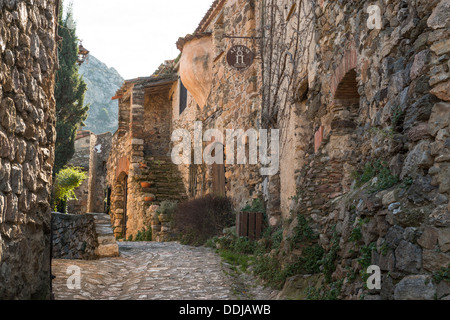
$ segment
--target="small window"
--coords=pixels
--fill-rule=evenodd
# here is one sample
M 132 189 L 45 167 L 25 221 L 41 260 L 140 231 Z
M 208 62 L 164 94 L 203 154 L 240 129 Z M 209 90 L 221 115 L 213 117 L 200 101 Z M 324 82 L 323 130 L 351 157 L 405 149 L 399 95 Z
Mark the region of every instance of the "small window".
M 180 113 L 181 115 L 186 108 L 187 106 L 187 95 L 188 91 L 187 90 L 183 84 L 181 80 L 180 81 L 180 98 L 179 105 Z

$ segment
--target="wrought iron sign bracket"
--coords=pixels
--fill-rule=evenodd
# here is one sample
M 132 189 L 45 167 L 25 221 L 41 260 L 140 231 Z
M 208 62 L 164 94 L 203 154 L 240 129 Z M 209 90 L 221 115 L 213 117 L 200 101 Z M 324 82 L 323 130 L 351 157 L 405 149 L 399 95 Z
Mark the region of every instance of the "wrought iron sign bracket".
M 223 38 L 238 39 L 248 39 L 255 40 L 262 39 L 262 37 L 254 37 L 238 36 L 233 36 L 225 34 L 224 33 Z

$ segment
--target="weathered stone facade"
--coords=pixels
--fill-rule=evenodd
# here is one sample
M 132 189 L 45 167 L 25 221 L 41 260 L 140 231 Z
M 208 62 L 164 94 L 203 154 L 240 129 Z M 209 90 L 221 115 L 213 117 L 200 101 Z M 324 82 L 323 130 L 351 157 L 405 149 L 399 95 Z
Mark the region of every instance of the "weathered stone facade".
M 58 259 L 78 259 L 89 260 L 97 258 L 96 251 L 98 247 L 94 216 L 89 214 L 80 215 L 53 213 L 52 217 L 53 235 L 52 239 L 53 243 L 52 254 L 53 258 Z
M 179 63 L 167 74 L 127 81 L 119 92 L 119 129 L 114 136 L 113 153 L 108 162 L 108 180 L 113 189 L 112 208 L 116 236 L 128 229 L 132 234 L 149 225 L 157 208 L 144 199 L 162 200 L 154 192 L 160 178 L 149 181 L 155 160 L 162 161 L 166 171 L 170 164 L 170 151 L 178 141 L 170 141 L 170 132 L 186 128 L 194 140 L 194 122 L 201 123 L 203 134 L 209 129 L 217 129 L 225 134 L 225 129 L 280 129 L 280 170 L 276 175 L 264 176 L 260 174 L 261 165 L 234 165 L 179 164 L 173 172 L 177 185 L 181 177 L 187 197 L 196 197 L 211 193 L 228 195 L 238 210 L 256 198 L 264 198 L 270 226 L 283 228 L 284 238 L 279 258 L 285 266 L 295 261 L 305 250 L 291 248 L 290 243 L 300 217 L 304 217 L 319 237 L 307 246 L 319 245 L 326 253 L 334 252 L 330 280 L 342 284 L 341 299 L 374 299 L 449 298 L 444 283 L 429 283 L 432 274 L 449 266 L 449 153 L 449 1 L 360 1 L 216 0 L 194 33 L 179 40 L 177 44 L 182 53 Z M 254 63 L 245 70 L 235 70 L 227 63 L 227 53 L 236 44 L 248 46 L 256 56 Z M 377 291 L 366 290 L 362 275 L 367 263 L 380 266 L 382 273 L 382 289 Z M 322 277 L 315 275 L 302 280 L 308 283 Z M 151 182 L 147 188 L 139 186 L 138 182 Z M 231 154 L 225 147 L 224 157 Z M 203 147 L 210 143 L 213 139 L 203 142 Z
M 420 298 L 425 299 L 442 298 L 449 294 L 437 289 L 438 284 L 428 283 L 431 274 L 440 268 L 449 266 L 450 260 L 446 235 L 449 229 L 448 156 L 448 128 L 450 115 L 448 97 L 442 88 L 448 87 L 448 40 L 449 36 L 448 1 L 402 1 L 386 4 L 382 1 L 329 1 L 303 2 L 270 0 L 263 17 L 273 27 L 264 34 L 264 90 L 263 123 L 280 128 L 282 137 L 288 137 L 281 153 L 283 166 L 273 189 L 281 188 L 282 193 L 268 193 L 269 208 L 271 203 L 281 203 L 282 222 L 285 228 L 284 253 L 293 260 L 300 252 L 290 251 L 288 240 L 297 222 L 296 213 L 308 217 L 319 234 L 319 244 L 330 251 L 336 242 L 339 246 L 336 271 L 332 275 L 333 281 L 344 280 L 341 298 L 400 299 Z M 382 273 L 382 291 L 367 292 L 361 279 L 349 280 L 363 268 L 360 262 L 363 250 L 368 248 L 370 264 L 380 266 Z M 381 29 L 370 29 L 368 7 L 375 4 L 381 9 Z M 284 15 L 276 14 L 269 8 L 287 9 Z M 270 65 L 286 65 L 285 69 L 271 69 Z
M 57 65 L 56 42 L 58 4 L 57 0 L 20 1 L 0 1 L 0 168 L 0 299 L 49 299 L 51 291 L 50 267 L 51 227 L 51 215 L 50 200 L 54 157 L 55 127 L 54 72 Z
M 87 212 L 96 213 L 106 213 L 107 210 L 106 205 L 107 205 L 106 201 L 108 193 L 107 178 L 107 160 L 111 152 L 112 134 L 108 132 L 103 134 L 95 135 L 91 141 L 91 153 L 89 165 L 89 194 Z
M 212 192 L 230 196 L 237 207 L 241 207 L 262 196 L 262 183 L 258 165 L 233 165 L 209 166 L 202 164 L 188 164 L 173 165 L 170 152 L 177 141 L 171 141 L 171 134 L 178 129 L 186 129 L 194 139 L 194 122 L 202 123 L 202 135 L 209 129 L 220 129 L 225 136 L 226 129 L 259 129 L 261 96 L 259 90 L 261 86 L 261 67 L 257 62 L 239 73 L 227 64 L 225 52 L 240 41 L 233 38 L 227 38 L 225 33 L 245 37 L 247 46 L 257 54 L 256 31 L 256 21 L 260 8 L 254 1 L 215 1 L 195 33 L 179 40 L 177 45 L 183 51 L 179 63 L 167 62 L 163 73 L 160 69 L 154 76 L 127 81 L 115 97 L 119 99 L 119 128 L 114 137 L 113 147 L 114 151 L 108 162 L 108 180 L 112 188 L 111 209 L 116 235 L 124 237 L 135 234 L 143 228 L 150 228 L 152 217 L 151 205 L 159 204 L 162 200 L 177 200 L 204 195 Z M 148 187 L 141 186 L 140 182 L 148 182 Z M 184 86 L 187 91 L 183 97 Z M 228 81 L 232 76 L 234 81 Z
M 68 202 L 68 212 L 72 214 L 99 213 L 106 213 L 107 209 L 107 205 L 106 201 L 108 194 L 108 186 L 106 180 L 107 175 L 106 168 L 106 163 L 111 150 L 112 137 L 112 133 L 107 133 L 96 135 L 89 131 L 83 130 L 79 130 L 75 142 L 75 154 L 67 165 L 81 168 L 85 171 L 88 178 L 84 180 L 81 186 L 75 189 L 75 194 L 78 200 L 72 200 Z
M 86 131 L 78 131 L 75 142 L 75 152 L 73 157 L 68 163 L 69 166 L 73 166 L 75 167 L 82 168 L 88 177 L 88 178 L 83 181 L 82 185 L 74 190 L 77 200 L 72 200 L 68 201 L 67 206 L 69 214 L 83 214 L 88 212 L 89 184 L 89 171 L 91 151 L 91 140 L 93 136 L 92 132 Z
M 110 222 L 110 217 L 104 213 L 67 214 L 53 213 L 52 218 L 53 235 L 52 240 L 53 244 L 52 253 L 54 259 L 74 259 L 91 260 L 99 258 L 111 257 L 115 257 L 119 256 L 119 248 L 113 233 Z
M 255 1 L 215 1 L 194 34 L 179 39 L 177 46 L 182 52 L 179 69 L 180 78 L 189 92 L 188 107 L 180 114 L 178 101 L 174 99 L 173 108 L 172 129 L 187 129 L 191 134 L 192 141 L 199 137 L 194 137 L 194 121 L 201 122 L 203 135 L 208 129 L 217 129 L 223 133 L 224 139 L 216 142 L 226 145 L 226 130 L 230 129 L 247 131 L 249 129 L 261 129 L 261 98 L 260 89 L 262 85 L 260 58 L 257 36 L 261 6 Z M 194 197 L 212 193 L 225 194 L 232 199 L 235 207 L 239 209 L 262 195 L 262 178 L 259 172 L 260 166 L 251 164 L 236 164 L 237 149 L 235 152 L 235 165 L 225 161 L 224 166 L 204 165 L 206 164 L 179 165 L 179 169 L 183 174 L 185 184 L 190 196 Z M 247 68 L 239 71 L 231 67 L 227 61 L 227 52 L 236 44 L 243 44 L 257 56 L 253 64 Z M 224 147 L 224 158 L 232 152 Z M 204 147 L 212 141 L 204 141 Z M 244 144 L 248 147 L 248 141 Z
M 160 203 L 165 200 L 181 200 L 185 198 L 186 192 L 181 182 L 181 178 L 170 158 L 171 111 L 170 107 L 171 103 L 169 93 L 178 76 L 170 70 L 174 67 L 169 67 L 169 72 L 159 75 L 127 81 L 117 93 L 115 98 L 119 99 L 119 130 L 113 135 L 112 152 L 107 162 L 108 184 L 111 189 L 111 217 L 116 237 L 129 239 L 133 237 L 144 228 L 150 228 L 152 215 L 148 212 L 151 205 Z

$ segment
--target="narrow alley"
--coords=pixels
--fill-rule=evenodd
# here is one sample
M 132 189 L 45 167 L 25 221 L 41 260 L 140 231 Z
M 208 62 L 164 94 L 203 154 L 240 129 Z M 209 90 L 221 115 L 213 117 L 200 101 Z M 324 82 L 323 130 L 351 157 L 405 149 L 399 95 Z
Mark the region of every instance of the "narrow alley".
M 53 281 L 53 291 L 56 300 L 237 300 L 267 300 L 275 298 L 276 292 L 255 283 L 253 278 L 247 275 L 237 275 L 227 268 L 226 264 L 222 264 L 220 258 L 213 250 L 203 247 L 194 247 L 184 246 L 174 242 L 166 243 L 144 242 L 121 242 L 119 246 L 121 251 L 120 257 L 87 261 L 83 260 L 53 260 L 52 272 L 56 277 Z M 72 273 L 67 274 L 67 269 L 74 265 L 81 269 L 81 289 L 69 289 L 67 282 Z

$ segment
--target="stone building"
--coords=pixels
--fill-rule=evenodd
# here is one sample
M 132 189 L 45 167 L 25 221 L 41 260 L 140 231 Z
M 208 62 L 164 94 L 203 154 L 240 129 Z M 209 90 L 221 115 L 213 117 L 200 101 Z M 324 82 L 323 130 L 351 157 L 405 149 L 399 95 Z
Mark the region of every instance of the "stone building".
M 318 243 L 329 252 L 339 248 L 331 281 L 345 280 L 342 289 L 342 298 L 393 299 L 448 299 L 448 284 L 430 282 L 431 275 L 441 268 L 448 268 L 450 262 L 449 241 L 449 133 L 449 7 L 449 1 L 312 1 L 292 1 L 275 0 L 267 2 L 262 16 L 265 26 L 263 36 L 263 97 L 262 124 L 280 129 L 280 161 L 283 165 L 278 176 L 271 177 L 268 190 L 281 190 L 267 194 L 268 207 L 280 204 L 280 212 L 269 212 L 269 216 L 275 217 L 283 223 L 284 231 L 283 254 L 293 261 L 303 252 L 289 249 L 288 240 L 298 223 L 297 214 L 307 217 L 320 235 Z M 370 251 L 365 263 L 380 266 L 382 273 L 382 290 L 368 292 L 361 281 L 350 281 L 355 272 L 364 272 L 362 263 L 365 248 Z
M 99 213 L 106 213 L 108 208 L 106 200 L 108 196 L 108 186 L 106 180 L 106 163 L 111 150 L 112 132 L 96 135 L 89 131 L 85 130 L 79 130 L 75 140 L 75 151 L 74 155 L 67 165 L 70 166 L 81 168 L 85 171 L 88 178 L 83 181 L 82 185 L 75 190 L 77 200 L 68 201 L 68 212 L 72 214 Z
M 69 166 L 80 168 L 89 176 L 89 165 L 91 153 L 91 143 L 92 133 L 88 131 L 82 130 L 84 131 L 79 130 L 75 139 L 75 146 L 74 144 L 75 151 L 74 155 L 68 163 Z M 89 178 L 83 181 L 81 186 L 74 190 L 77 200 L 68 201 L 67 207 L 69 213 L 74 214 L 82 214 L 88 212 L 89 182 Z
M 262 181 L 257 164 L 247 166 L 239 164 L 172 164 L 171 151 L 178 141 L 171 141 L 172 133 L 183 128 L 194 138 L 195 123 L 201 124 L 200 140 L 209 129 L 219 129 L 225 137 L 226 129 L 240 129 L 259 128 L 261 97 L 259 90 L 261 83 L 261 67 L 255 62 L 239 72 L 227 64 L 227 52 L 231 47 L 244 41 L 247 47 L 257 55 L 256 30 L 256 20 L 260 13 L 254 1 L 215 1 L 193 34 L 179 39 L 177 46 L 182 52 L 179 61 L 166 62 L 152 77 L 126 81 L 115 98 L 119 99 L 119 128 L 113 138 L 113 152 L 108 162 L 108 180 L 111 186 L 111 210 L 117 236 L 127 237 L 150 225 L 154 205 L 164 200 L 181 200 L 213 193 L 229 196 L 237 207 L 241 207 L 262 196 Z M 224 140 L 210 140 L 204 142 L 202 148 L 215 141 L 222 145 L 224 158 L 227 151 L 223 148 Z M 150 187 L 143 187 L 142 183 L 148 183 Z M 229 37 L 226 33 L 234 35 Z
M 302 257 L 304 249 L 293 250 L 290 242 L 302 216 L 319 237 L 302 248 L 319 246 L 334 257 L 329 281 L 342 284 L 340 297 L 347 299 L 428 299 L 449 297 L 448 285 L 431 282 L 431 275 L 450 265 L 449 102 L 449 0 L 373 1 L 216 0 L 193 34 L 179 39 L 177 45 L 182 53 L 179 61 L 169 62 L 151 77 L 126 81 L 115 97 L 119 100 L 119 129 L 113 137 L 113 152 L 108 162 L 108 182 L 112 188 L 111 206 L 116 235 L 129 236 L 149 225 L 154 203 L 167 199 L 191 198 L 213 193 L 229 196 L 238 210 L 256 198 L 265 200 L 269 225 L 283 230 L 283 240 L 278 258 L 287 266 Z M 173 164 L 170 156 L 179 141 L 170 137 L 184 128 L 193 141 L 199 137 L 203 148 L 213 143 L 215 155 L 228 159 L 238 152 L 218 135 L 208 135 L 210 129 L 217 129 L 225 135 L 227 129 L 279 130 L 279 172 L 263 176 L 261 162 L 245 165 L 226 162 L 222 164 Z M 359 275 L 367 265 L 378 265 L 382 272 L 382 290 L 368 291 Z M 252 142 L 251 136 L 239 135 L 247 148 Z M 198 156 L 193 142 L 190 158 Z M 168 175 L 172 180 L 161 180 Z
M 215 1 L 193 34 L 179 39 L 177 46 L 182 53 L 178 72 L 182 83 L 192 98 L 186 110 L 181 110 L 175 102 L 173 108 L 173 130 L 184 129 L 191 133 L 192 140 L 203 140 L 203 156 L 208 152 L 206 148 L 212 141 L 216 143 L 212 152 L 223 152 L 223 164 L 206 165 L 204 161 L 199 161 L 203 164 L 179 165 L 179 169 L 183 174 L 185 185 L 191 197 L 201 196 L 210 193 L 222 194 L 231 198 L 236 208 L 240 208 L 262 196 L 262 178 L 259 171 L 259 164 L 237 164 L 237 139 L 248 147 L 249 136 L 237 134 L 232 143 L 227 143 L 227 130 L 241 130 L 245 133 L 249 129 L 260 129 L 261 96 L 260 89 L 262 85 L 260 55 L 257 37 L 261 5 L 256 1 Z M 251 53 L 251 62 L 241 68 L 237 69 L 228 63 L 228 53 L 238 45 Z M 208 129 L 217 129 L 222 136 L 205 137 Z M 201 126 L 201 137 L 195 136 L 195 122 Z M 192 143 L 192 158 L 197 157 L 197 152 L 194 148 L 195 143 Z M 248 158 L 248 148 L 244 154 Z
M 59 1 L 54 0 L 33 2 L 18 0 L 16 1 L 0 1 L 0 177 L 0 299 L 49 299 L 51 292 L 50 267 L 51 225 L 51 212 L 50 201 L 55 138 L 55 102 L 54 98 L 55 72 L 57 65 L 56 42 L 57 34 L 57 18 Z
M 171 127 L 171 90 L 178 82 L 178 76 L 173 70 L 173 62 L 167 62 L 166 69 L 153 76 L 126 81 L 114 98 L 119 100 L 119 128 L 112 138 L 112 152 L 107 164 L 108 182 L 111 189 L 111 214 L 115 236 L 119 238 L 128 238 L 135 235 L 144 228 L 150 228 L 151 216 L 148 212 L 152 204 L 158 204 L 165 200 L 182 200 L 186 198 L 186 193 L 179 172 L 171 160 L 170 155 Z

